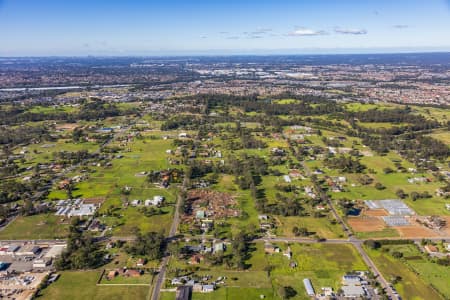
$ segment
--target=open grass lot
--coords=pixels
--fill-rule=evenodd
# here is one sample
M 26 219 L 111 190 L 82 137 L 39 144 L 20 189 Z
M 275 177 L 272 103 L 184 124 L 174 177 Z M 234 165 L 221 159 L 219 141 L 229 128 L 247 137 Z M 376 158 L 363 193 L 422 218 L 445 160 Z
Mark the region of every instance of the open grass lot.
M 98 271 L 68 271 L 62 272 L 60 278 L 54 283 L 49 286 L 40 293 L 39 299 L 50 300 L 60 299 L 71 300 L 87 299 L 106 300 L 114 299 L 121 300 L 127 300 L 145 299 L 145 298 L 149 291 L 149 287 L 145 286 L 97 286 L 96 283 L 100 275 L 101 271 L 97 270 Z
M 358 125 L 360 126 L 364 126 L 364 127 L 377 129 L 380 128 L 384 128 L 386 129 L 391 128 L 395 126 L 401 126 L 401 124 L 396 124 L 385 122 L 378 122 L 380 123 L 373 122 L 369 123 L 363 122 L 359 122 Z
M 329 286 L 337 290 L 340 286 L 341 277 L 347 272 L 354 270 L 367 270 L 367 268 L 355 249 L 351 245 L 343 244 L 330 245 L 320 244 L 295 244 L 290 246 L 293 253 L 293 260 L 297 262 L 298 268 L 291 269 L 288 265 L 288 261 L 286 257 L 278 255 L 273 255 L 268 257 L 269 264 L 275 266 L 271 276 L 274 287 L 291 285 L 298 293 L 300 299 L 308 299 L 302 281 L 305 278 L 309 278 L 317 291 L 320 287 Z M 320 267 L 317 266 L 320 261 Z
M 438 299 L 443 298 L 427 284 L 422 277 L 416 274 L 412 271 L 401 261 L 392 257 L 388 252 L 366 249 L 369 255 L 377 266 L 384 277 L 388 280 L 394 276 L 401 276 L 401 280 L 395 287 L 403 299 L 419 300 Z
M 47 163 L 54 160 L 53 153 L 62 151 L 73 152 L 84 150 L 91 152 L 98 150 L 99 145 L 95 143 L 86 142 L 82 143 L 75 143 L 70 140 L 61 139 L 56 142 L 45 142 L 38 144 L 33 144 L 26 147 L 27 152 L 25 156 L 26 160 L 26 166 L 31 165 L 38 163 Z
M 450 143 L 450 132 L 446 131 L 437 131 L 431 134 L 430 135 L 430 136 L 439 140 L 447 144 L 448 146 Z
M 137 208 L 130 207 L 121 211 L 122 213 L 122 218 L 112 217 L 108 217 L 100 218 L 107 224 L 113 226 L 113 234 L 116 236 L 127 236 L 132 235 L 135 227 L 139 228 L 143 232 L 163 232 L 167 233 L 169 231 L 173 216 L 173 208 L 164 208 L 163 210 L 165 214 L 147 217 L 138 211 Z
M 449 283 L 450 273 L 450 268 L 445 266 L 439 265 L 435 263 L 429 261 L 419 250 L 416 245 L 393 245 L 390 247 L 390 251 L 398 251 L 404 254 L 404 258 L 400 261 L 411 268 L 419 274 L 420 278 L 429 284 L 434 286 L 443 296 L 450 299 L 450 287 Z
M 0 231 L 0 239 L 47 239 L 64 238 L 68 235 L 69 220 L 61 224 L 61 217 L 50 214 L 43 214 L 24 217 L 19 217 L 12 222 L 7 227 Z
M 428 119 L 432 119 L 440 121 L 450 120 L 450 114 L 448 109 L 435 107 L 427 107 L 413 106 L 412 110 L 413 110 L 414 113 L 419 114 L 423 116 Z
M 278 232 L 281 236 L 293 237 L 292 228 L 295 226 L 300 227 L 298 228 L 304 227 L 308 229 L 308 231 L 311 235 L 316 234 L 317 236 L 329 239 L 332 238 L 340 238 L 344 236 L 341 226 L 337 224 L 332 224 L 327 217 L 320 218 L 306 217 L 277 217 L 281 224 L 279 225 Z
M 372 104 L 364 103 L 360 103 L 354 102 L 356 103 L 350 103 L 345 106 L 348 111 L 366 111 L 372 109 L 378 108 L 379 109 L 383 109 L 392 108 L 398 106 L 396 107 L 400 106 L 395 104 L 389 103 L 382 103 Z

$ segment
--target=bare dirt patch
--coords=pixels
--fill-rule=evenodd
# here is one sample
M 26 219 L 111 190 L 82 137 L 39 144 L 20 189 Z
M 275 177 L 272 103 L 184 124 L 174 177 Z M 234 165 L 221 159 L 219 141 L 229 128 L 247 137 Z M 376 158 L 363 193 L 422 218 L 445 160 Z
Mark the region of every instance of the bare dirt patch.
M 102 204 L 104 202 L 105 198 L 103 197 L 95 197 L 93 198 L 87 198 L 82 201 L 86 204 Z
M 75 128 L 79 126 L 77 123 L 63 123 L 65 124 L 60 124 L 56 125 L 56 129 L 59 130 L 66 130 L 70 131 L 75 129 Z
M 416 238 L 435 237 L 439 237 L 440 235 L 436 232 L 421 225 L 412 223 L 411 226 L 405 226 L 391 227 L 397 230 L 400 235 L 400 236 L 410 238 Z
M 367 216 L 363 216 L 361 217 L 352 217 L 348 219 L 348 224 L 352 227 L 354 231 L 358 232 L 362 232 L 381 231 L 386 228 L 386 226 L 383 220 L 382 220 L 378 217 Z

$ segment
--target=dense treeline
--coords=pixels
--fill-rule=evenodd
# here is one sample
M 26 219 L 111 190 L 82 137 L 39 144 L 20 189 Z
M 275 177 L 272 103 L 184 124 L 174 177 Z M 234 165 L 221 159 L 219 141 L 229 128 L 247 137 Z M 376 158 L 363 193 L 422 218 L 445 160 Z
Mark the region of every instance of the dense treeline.
M 4 145 L 7 144 L 13 146 L 20 144 L 27 143 L 33 142 L 31 141 L 50 140 L 51 138 L 48 129 L 46 126 L 39 125 L 35 126 L 28 126 L 24 125 L 19 127 L 0 127 L 0 144 Z
M 150 232 L 142 234 L 141 232 L 137 232 L 136 236 L 136 240 L 129 245 L 125 247 L 126 252 L 134 256 L 144 256 L 151 260 L 158 259 L 162 257 L 164 253 L 165 243 L 165 239 L 163 234 L 161 233 Z
M 70 231 L 67 243 L 67 249 L 62 254 L 55 264 L 57 269 L 61 270 L 74 269 L 89 269 L 98 267 L 104 263 L 104 251 L 101 250 L 100 245 L 94 241 L 93 237 L 79 229 L 78 224 L 79 220 L 77 218 L 71 225 L 69 231 Z
M 91 101 L 84 101 L 79 110 L 74 112 L 59 111 L 51 112 L 48 111 L 44 112 L 33 112 L 29 110 L 33 106 L 27 107 L 14 107 L 7 109 L 0 109 L 0 125 L 9 125 L 20 124 L 28 122 L 34 122 L 50 120 L 59 120 L 73 123 L 79 120 L 95 120 L 124 115 L 137 114 L 139 109 L 135 108 L 122 109 L 118 108 L 116 104 L 106 102 L 98 99 L 95 99 Z
M 343 172 L 346 173 L 359 173 L 363 172 L 366 168 L 366 166 L 360 163 L 361 162 L 357 159 L 353 159 L 352 157 L 348 156 L 340 155 L 342 156 L 328 158 L 324 160 L 325 165 L 329 167 L 334 169 L 338 169 Z
M 423 116 L 419 115 L 411 114 L 411 108 L 407 106 L 405 108 L 383 109 L 371 109 L 366 111 L 350 112 L 347 113 L 347 119 L 355 118 L 362 122 L 378 122 L 401 123 L 406 123 L 419 124 L 425 122 L 426 120 Z

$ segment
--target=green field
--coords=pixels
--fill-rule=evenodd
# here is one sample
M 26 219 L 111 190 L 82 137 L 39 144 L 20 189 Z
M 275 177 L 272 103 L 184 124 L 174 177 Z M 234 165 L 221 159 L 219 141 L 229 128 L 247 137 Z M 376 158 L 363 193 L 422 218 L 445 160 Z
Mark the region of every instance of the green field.
M 401 296 L 405 299 L 418 300 L 441 299 L 440 295 L 436 292 L 425 282 L 423 278 L 412 271 L 401 261 L 392 257 L 388 252 L 366 249 L 369 255 L 377 266 L 384 277 L 388 280 L 394 276 L 400 276 L 402 279 L 395 287 Z M 448 275 L 445 279 L 444 280 L 448 279 Z
M 50 239 L 63 238 L 67 236 L 70 223 L 67 219 L 64 223 L 61 223 L 61 217 L 50 214 L 40 214 L 42 215 L 37 215 L 25 217 L 19 217 L 12 222 L 7 227 L 0 231 L 0 239 Z
M 48 300 L 62 299 L 69 300 L 89 299 L 90 300 L 109 300 L 113 299 L 122 300 L 130 300 L 145 299 L 149 291 L 149 286 L 97 286 L 96 283 L 100 275 L 100 271 L 67 271 L 61 272 L 61 276 L 57 281 L 46 288 L 40 293 L 39 299 Z
M 450 273 L 450 268 L 445 266 L 439 265 L 430 261 L 425 255 L 420 252 L 416 245 L 394 245 L 388 248 L 391 251 L 397 251 L 403 253 L 404 258 L 400 260 L 405 265 L 419 274 L 420 278 L 428 284 L 434 286 L 445 298 L 450 298 L 450 287 L 449 283 Z
M 293 237 L 292 229 L 294 226 L 307 228 L 311 235 L 317 235 L 317 236 L 329 239 L 332 238 L 340 238 L 344 236 L 342 228 L 339 224 L 332 224 L 327 217 L 318 218 L 308 217 L 277 217 L 281 224 L 277 231 L 280 235 L 289 237 Z

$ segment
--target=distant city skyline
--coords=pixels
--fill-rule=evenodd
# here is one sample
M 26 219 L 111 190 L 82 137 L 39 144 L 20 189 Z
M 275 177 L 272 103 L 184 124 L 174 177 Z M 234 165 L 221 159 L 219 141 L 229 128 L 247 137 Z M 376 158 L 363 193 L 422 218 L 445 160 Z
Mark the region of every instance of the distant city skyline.
M 246 1 L 232 0 L 199 1 L 177 0 L 154 1 L 134 0 L 125 1 L 105 0 L 90 1 L 86 0 L 70 1 L 44 0 L 0 0 L 0 56 L 56 56 L 189 55 L 266 54 L 318 54 L 450 51 L 450 0 L 406 1 L 371 0 L 367 1 L 345 0 L 340 1 L 322 0 L 311 1 L 291 0 L 250 0 Z

